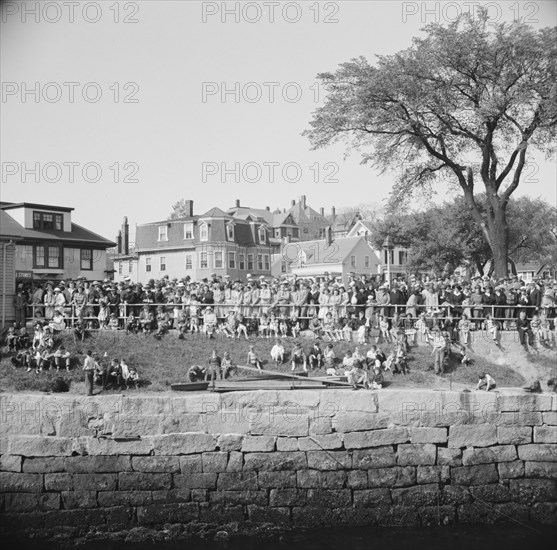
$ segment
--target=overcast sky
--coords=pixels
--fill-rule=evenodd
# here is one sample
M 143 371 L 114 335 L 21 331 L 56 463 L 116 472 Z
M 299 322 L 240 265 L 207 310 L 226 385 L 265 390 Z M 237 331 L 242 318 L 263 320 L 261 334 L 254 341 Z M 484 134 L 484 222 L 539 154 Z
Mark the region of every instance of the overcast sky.
M 370 166 L 361 166 L 357 153 L 346 158 L 342 146 L 311 152 L 308 140 L 300 135 L 324 96 L 315 79 L 318 72 L 333 71 L 339 63 L 360 55 L 391 54 L 408 46 L 426 22 L 446 21 L 485 2 L 400 2 L 396 1 L 278 2 L 205 2 L 170 0 L 110 2 L 28 2 L 3 5 L 0 51 L 2 87 L 0 153 L 2 165 L 1 200 L 35 202 L 75 207 L 74 221 L 113 239 L 125 214 L 133 225 L 166 218 L 173 203 L 181 198 L 193 199 L 196 215 L 216 206 L 226 209 L 237 200 L 254 207 L 288 208 L 291 200 L 305 194 L 311 207 L 329 209 L 386 199 L 396 174 L 377 175 Z M 490 2 L 490 14 L 505 21 L 521 16 L 538 28 L 556 25 L 556 3 L 551 1 L 519 2 Z M 519 191 L 556 202 L 556 162 L 537 157 L 526 172 L 527 183 Z M 24 168 L 34 170 L 38 162 L 39 174 L 23 174 Z

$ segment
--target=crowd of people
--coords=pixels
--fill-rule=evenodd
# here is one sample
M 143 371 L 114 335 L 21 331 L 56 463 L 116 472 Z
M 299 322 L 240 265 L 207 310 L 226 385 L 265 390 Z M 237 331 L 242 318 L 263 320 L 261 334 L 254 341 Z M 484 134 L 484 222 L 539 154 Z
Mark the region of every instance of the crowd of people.
M 134 366 L 128 366 L 125 360 L 115 358 L 109 359 L 106 352 L 101 359 L 98 353 L 94 353 L 88 349 L 82 369 L 85 373 L 85 380 L 87 395 L 93 395 L 95 385 L 101 386 L 103 390 L 112 389 L 121 390 L 139 388 L 140 384 L 139 374 Z
M 12 365 L 23 368 L 29 373 L 34 371 L 37 375 L 46 372 L 69 372 L 77 366 L 78 358 L 69 352 L 58 336 L 61 331 L 53 329 L 51 324 L 35 322 L 32 338 L 25 327 L 17 328 L 9 327 L 6 338 L 6 344 L 9 353 L 12 353 L 11 360 Z M 99 385 L 104 389 L 122 389 L 139 387 L 139 376 L 135 367 L 127 365 L 125 361 L 117 359 L 108 360 L 106 352 L 102 359 L 98 354 L 88 352 L 84 362 L 83 368 L 86 372 L 90 369 L 93 382 Z M 86 376 L 86 382 L 90 379 Z
M 120 282 L 75 280 L 18 286 L 14 302 L 16 321 L 8 332 L 6 344 L 17 353 L 12 362 L 38 372 L 51 368 L 70 368 L 72 359 L 63 347 L 53 348 L 53 335 L 70 327 L 81 340 L 89 330 L 108 330 L 150 334 L 159 339 L 173 328 L 182 339 L 187 334 L 201 334 L 210 339 L 248 339 L 253 335 L 275 341 L 271 359 L 283 361 L 286 356 L 281 338 L 292 338 L 297 341 L 303 332 L 309 330 L 327 346 L 324 350 L 304 351 L 297 343 L 289 354 L 293 370 L 324 366 L 331 375 L 334 368 L 330 360 L 335 342 L 344 341 L 365 345 L 391 344 L 392 348 L 376 373 L 372 350 L 365 354 L 366 362 L 359 359 L 357 350 L 342 359 L 343 372 L 367 387 L 381 386 L 380 377 L 387 368 L 403 373 L 408 371 L 407 350 L 421 338 L 431 344 L 435 373 L 442 373 L 451 351 L 456 351 L 463 363 L 469 362 L 467 351 L 473 331 L 481 330 L 497 345 L 502 331 L 516 330 L 525 349 L 537 345 L 552 346 L 555 340 L 557 283 L 553 280 L 534 280 L 527 283 L 514 276 L 498 280 L 484 276 L 462 281 L 452 277 L 397 278 L 389 284 L 373 276 L 351 276 L 346 284 L 326 275 L 317 279 L 248 277 L 244 281 L 213 275 L 200 281 L 165 278 L 145 284 L 135 283 L 128 278 Z M 192 377 L 228 377 L 233 371 L 226 356 L 213 358 L 216 363 L 194 369 Z M 105 375 L 106 368 L 95 368 L 95 379 L 105 386 L 113 375 L 119 386 L 126 386 L 126 374 Z M 27 334 L 26 321 L 32 318 L 35 332 L 32 338 Z M 260 368 L 260 358 L 248 356 L 248 365 Z M 126 366 L 117 360 L 116 366 L 127 374 Z
M 331 340 L 352 340 L 354 333 L 360 343 L 367 336 L 391 342 L 400 328 L 412 339 L 418 334 L 429 337 L 435 327 L 449 332 L 451 339 L 466 344 L 472 331 L 484 330 L 497 342 L 500 331 L 516 330 L 525 348 L 536 343 L 551 345 L 554 339 L 557 285 L 554 280 L 536 280 L 526 283 L 514 276 L 497 281 L 486 276 L 465 282 L 452 278 L 396 279 L 390 284 L 378 281 L 376 277 L 351 277 L 346 285 L 327 275 L 319 280 L 292 278 L 288 280 L 247 277 L 244 282 L 212 274 L 210 278 L 197 281 L 165 278 L 145 284 L 135 283 L 128 278 L 121 282 L 81 280 L 55 283 L 49 282 L 26 288 L 20 283 L 14 302 L 16 309 L 15 329 L 24 326 L 26 317 L 50 326 L 54 331 L 72 327 L 80 334 L 87 330 L 125 330 L 129 332 L 151 334 L 159 338 L 172 329 L 179 331 L 180 336 L 190 333 L 202 333 L 213 339 L 218 334 L 231 338 L 247 338 L 253 334 L 266 338 L 281 336 L 299 336 L 302 331 L 309 329 Z

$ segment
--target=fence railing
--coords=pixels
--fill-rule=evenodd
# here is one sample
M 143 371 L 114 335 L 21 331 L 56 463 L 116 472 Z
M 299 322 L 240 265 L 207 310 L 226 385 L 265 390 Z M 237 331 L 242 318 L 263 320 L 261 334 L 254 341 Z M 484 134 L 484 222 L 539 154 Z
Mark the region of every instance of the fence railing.
M 203 325 L 203 312 L 208 306 L 213 309 L 219 322 L 224 321 L 231 310 L 242 314 L 246 320 L 259 320 L 264 313 L 289 318 L 294 312 L 304 324 L 313 318 L 316 313 L 322 320 L 329 311 L 333 318 L 346 317 L 347 313 L 354 313 L 358 318 L 361 310 L 374 326 L 379 324 L 379 316 L 392 321 L 397 316 L 405 315 L 402 328 L 411 328 L 418 319 L 421 313 L 425 313 L 425 321 L 432 324 L 438 320 L 445 321 L 452 312 L 454 320 L 459 320 L 463 313 L 467 314 L 473 328 L 479 328 L 488 313 L 496 321 L 502 330 L 512 330 L 520 311 L 525 311 L 530 320 L 535 313 L 546 313 L 547 317 L 553 320 L 557 306 L 543 307 L 516 305 L 448 306 L 409 305 L 389 304 L 385 305 L 353 304 L 329 305 L 282 303 L 273 303 L 264 304 L 220 304 L 145 303 L 109 305 L 101 312 L 102 305 L 97 303 L 80 306 L 72 304 L 56 307 L 35 304 L 27 305 L 27 321 L 32 322 L 42 318 L 51 321 L 55 310 L 62 311 L 66 327 L 74 325 L 76 321 L 99 325 L 91 328 L 101 328 L 109 322 L 111 313 L 115 313 L 119 328 L 125 328 L 131 313 L 137 318 L 146 305 L 154 316 L 160 305 L 174 325 L 185 318 L 196 318 L 199 325 Z

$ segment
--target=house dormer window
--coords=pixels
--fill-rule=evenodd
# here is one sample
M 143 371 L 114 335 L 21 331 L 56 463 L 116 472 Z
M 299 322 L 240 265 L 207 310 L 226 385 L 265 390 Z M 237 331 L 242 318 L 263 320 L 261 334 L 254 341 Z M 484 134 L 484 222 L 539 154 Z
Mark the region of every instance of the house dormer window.
M 193 239 L 193 224 L 192 222 L 188 222 L 184 224 L 184 239 Z
M 62 214 L 56 214 L 44 212 L 34 211 L 33 214 L 33 229 L 58 230 L 63 230 L 63 218 Z
M 260 227 L 259 230 L 259 240 L 261 243 L 265 243 L 266 241 L 266 230 L 264 227 Z
M 201 241 L 207 241 L 208 239 L 208 226 L 206 222 L 202 222 L 199 226 L 199 237 Z
M 234 224 L 232 223 L 228 223 L 226 226 L 226 230 L 227 240 L 230 241 L 234 241 Z
M 162 225 L 158 226 L 158 241 L 168 241 L 168 227 L 165 223 L 165 225 Z

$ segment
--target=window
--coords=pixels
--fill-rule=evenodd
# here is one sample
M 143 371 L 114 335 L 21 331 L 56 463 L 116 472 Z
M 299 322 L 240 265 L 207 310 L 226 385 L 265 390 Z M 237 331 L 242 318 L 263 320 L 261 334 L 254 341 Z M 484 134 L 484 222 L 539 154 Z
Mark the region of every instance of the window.
M 281 264 L 281 273 L 286 273 L 287 271 L 287 265 L 285 261 L 282 261 Z
M 299 238 L 299 229 L 297 228 L 295 228 L 291 231 L 294 233 L 292 233 L 294 238 Z
M 254 267 L 254 255 L 252 254 L 248 254 L 247 257 L 247 269 L 248 271 L 252 271 Z
M 268 254 L 264 255 L 264 267 L 266 271 L 269 271 L 270 269 L 270 258 Z
M 52 246 L 38 245 L 34 247 L 34 268 L 50 268 L 63 269 L 62 250 L 60 246 Z
M 394 250 L 388 250 L 390 251 L 385 250 L 384 253 L 384 263 L 386 264 L 390 262 L 390 264 L 393 264 L 394 262 Z M 389 256 L 386 255 L 389 253 Z
M 407 252 L 405 251 L 399 251 L 398 254 L 399 265 L 403 265 L 406 263 L 407 259 Z
M 162 225 L 158 227 L 158 240 L 161 241 L 168 241 L 168 226 L 166 225 Z
M 189 222 L 184 224 L 184 239 L 193 239 L 193 223 Z
M 259 271 L 262 271 L 263 269 L 263 256 L 262 254 L 258 254 L 257 257 L 257 267 Z
M 160 259 L 160 271 L 166 271 L 166 258 L 161 256 Z
M 133 261 L 131 260 L 129 260 L 128 265 L 128 273 L 132 273 L 133 269 Z
M 239 254 L 239 269 L 241 270 L 245 270 L 245 255 L 243 254 Z
M 366 255 L 364 258 L 364 266 L 365 268 L 369 268 L 370 266 L 370 257 Z
M 303 233 L 307 234 L 309 232 L 307 227 L 304 227 L 303 229 Z
M 123 262 L 118 262 L 118 274 L 121 275 L 123 274 Z
M 33 211 L 33 229 L 59 230 L 63 230 L 63 216 L 60 214 L 56 214 L 41 212 Z
M 208 256 L 207 252 L 201 252 L 200 255 L 200 268 L 205 269 L 209 268 L 208 267 Z
M 45 259 L 45 247 L 43 246 L 36 246 L 34 249 L 34 267 L 44 267 L 46 266 Z
M 191 254 L 187 254 L 185 257 L 185 268 L 186 270 L 190 270 L 193 269 L 193 258 Z
M 93 270 L 93 255 L 92 250 L 88 249 L 81 249 L 80 254 L 80 266 L 81 270 Z
M 276 238 L 280 238 L 280 229 L 275 229 L 274 233 Z
M 229 252 L 228 255 L 228 265 L 230 269 L 235 269 L 236 267 L 236 253 L 234 252 Z
M 227 236 L 227 240 L 232 241 L 234 240 L 234 226 L 232 223 L 228 223 L 226 227 Z
M 265 243 L 266 239 L 266 232 L 265 228 L 260 228 L 259 231 L 259 239 L 261 243 Z
M 207 224 L 204 222 L 200 224 L 199 229 L 200 235 L 199 237 L 201 241 L 207 241 L 208 239 L 208 228 Z
M 351 267 L 356 267 L 356 257 L 355 255 L 351 255 L 350 259 L 351 265 Z
M 146 263 L 146 272 L 150 272 L 151 270 L 151 258 L 147 258 L 145 259 Z
M 223 255 L 222 251 L 215 251 L 214 254 L 214 268 L 219 268 L 220 270 L 223 266 Z

